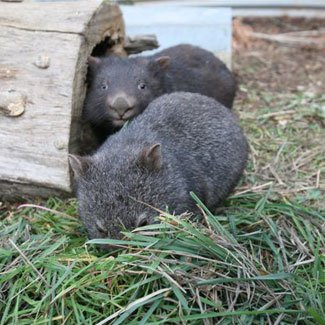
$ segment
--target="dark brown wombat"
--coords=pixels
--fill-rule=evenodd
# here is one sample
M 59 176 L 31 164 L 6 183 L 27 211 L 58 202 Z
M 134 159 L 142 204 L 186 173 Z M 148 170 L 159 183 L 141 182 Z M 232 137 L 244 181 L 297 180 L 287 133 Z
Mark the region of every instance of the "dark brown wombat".
M 231 111 L 213 99 L 199 94 L 179 92 L 170 94 L 164 95 L 154 100 L 143 113 L 134 118 L 127 127 L 109 137 L 93 156 L 70 156 L 70 163 L 75 173 L 80 216 L 87 229 L 90 238 L 120 238 L 120 228 L 132 229 L 138 226 L 153 223 L 157 212 L 147 205 L 165 210 L 167 206 L 170 213 L 180 214 L 186 211 L 198 212 L 195 203 L 190 196 L 190 191 L 194 192 L 212 212 L 230 193 L 239 181 L 246 163 L 247 155 L 247 142 Z
M 211 52 L 195 46 L 184 44 L 168 48 L 151 56 L 140 56 L 128 58 L 123 58 L 115 56 L 110 56 L 102 58 L 89 57 L 90 75 L 90 83 L 84 107 L 84 117 L 92 126 L 100 142 L 104 141 L 107 137 L 122 126 L 126 121 L 142 112 L 152 100 L 163 94 L 178 91 L 184 91 L 203 94 L 215 99 L 228 108 L 232 107 L 236 89 L 236 83 L 232 74 L 226 66 Z

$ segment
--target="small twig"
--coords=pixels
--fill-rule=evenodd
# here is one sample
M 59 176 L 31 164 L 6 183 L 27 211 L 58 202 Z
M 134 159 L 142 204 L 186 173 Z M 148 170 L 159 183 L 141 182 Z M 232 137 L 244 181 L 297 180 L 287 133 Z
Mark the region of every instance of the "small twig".
M 284 148 L 288 142 L 289 141 L 284 141 L 281 145 L 278 151 L 274 160 L 274 164 L 277 164 L 280 156 Z
M 258 156 L 258 152 L 255 149 L 252 143 L 249 143 L 249 148 L 252 154 L 251 153 L 252 163 L 253 161 L 254 170 L 258 169 L 257 168 L 257 166 L 256 168 L 257 164 L 255 156 L 257 157 Z
M 60 215 L 60 216 L 71 219 L 71 218 L 75 219 L 74 217 L 70 217 L 72 216 L 66 214 L 52 209 L 37 205 L 31 204 L 23 204 L 19 206 L 18 205 L 17 209 L 20 209 L 28 207 L 33 208 L 39 209 L 50 212 L 54 214 Z
M 295 162 L 295 166 L 297 170 L 298 169 L 302 167 L 308 163 L 316 156 L 321 152 L 318 150 L 313 151 L 315 152 L 309 151 L 308 151 L 300 156 Z M 298 164 L 299 160 L 301 162 Z M 311 153 L 310 155 L 307 154 Z M 307 157 L 304 156 L 308 155 Z
M 309 39 L 283 34 L 269 34 L 254 32 L 252 32 L 248 35 L 255 38 L 264 40 L 278 43 L 285 46 L 291 47 L 295 47 L 312 46 L 318 48 L 322 48 L 323 45 L 324 47 L 324 41 L 323 43 L 316 39 Z
M 314 187 L 319 188 L 320 188 L 320 178 L 321 170 L 320 168 L 317 172 L 316 177 L 316 186 Z
M 320 36 L 325 34 L 325 29 L 323 28 L 322 28 L 318 30 L 309 30 L 301 31 L 287 32 L 279 34 L 277 35 L 281 35 L 294 36 L 299 37 L 312 36 L 310 37 L 316 36 Z
M 197 206 L 201 212 L 204 218 L 206 225 L 211 232 L 212 230 L 212 229 L 210 225 L 206 214 L 202 207 L 199 205 L 197 205 Z
M 125 40 L 124 48 L 126 52 L 130 55 L 131 54 L 136 54 L 144 51 L 149 50 L 155 49 L 159 47 L 159 44 L 156 36 L 154 35 L 137 35 L 135 36 L 127 36 Z
M 273 324 L 273 325 L 277 325 L 280 324 L 285 315 L 283 312 L 282 314 L 280 314 L 276 320 Z
M 294 188 L 289 190 L 279 191 L 278 193 L 285 196 L 286 195 L 290 194 L 291 193 L 298 193 L 303 191 L 312 190 L 310 189 L 315 189 L 315 187 L 313 186 L 304 186 L 306 187 Z
M 315 260 L 315 259 L 313 256 L 311 259 L 297 262 L 291 265 L 290 266 L 291 270 L 289 271 L 293 272 L 295 267 L 307 264 L 313 263 Z
M 270 171 L 276 179 L 278 181 L 279 185 L 286 185 L 281 179 L 277 173 L 272 165 L 269 165 L 269 169 Z
M 199 289 L 197 287 L 195 290 L 195 296 L 197 297 L 195 297 L 200 309 L 201 313 L 202 314 L 203 314 L 207 311 L 205 310 L 204 310 L 201 302 Z M 203 321 L 204 325 L 209 325 L 211 324 L 210 320 L 206 319 L 203 319 Z
M 241 287 L 240 289 L 241 285 L 239 284 L 237 284 L 236 287 L 235 296 L 232 300 L 227 310 L 228 311 L 234 311 L 234 308 L 237 302 L 239 296 L 241 292 Z M 240 277 L 239 273 L 239 269 L 237 272 L 238 273 L 238 277 Z
M 269 182 L 267 182 L 267 183 L 256 186 L 251 187 L 246 190 L 239 192 L 235 192 L 235 195 L 239 195 L 249 192 L 256 192 L 254 191 L 259 190 L 261 189 L 269 186 L 273 184 L 275 182 L 271 181 Z
M 280 299 L 282 299 L 284 295 L 282 294 L 280 294 L 280 295 L 274 298 L 270 301 L 268 302 L 263 306 L 258 309 L 259 311 L 261 310 L 265 310 L 267 309 L 276 303 L 278 303 Z
M 259 119 L 266 118 L 274 117 L 277 116 L 286 115 L 295 114 L 296 112 L 296 110 L 286 110 L 288 111 L 283 111 L 273 112 L 265 114 L 258 116 Z
M 9 237 L 9 241 L 11 244 L 19 253 L 28 265 L 30 265 L 35 272 L 36 272 L 39 277 L 49 289 L 49 286 L 42 274 L 40 273 L 27 257 L 19 248 Z

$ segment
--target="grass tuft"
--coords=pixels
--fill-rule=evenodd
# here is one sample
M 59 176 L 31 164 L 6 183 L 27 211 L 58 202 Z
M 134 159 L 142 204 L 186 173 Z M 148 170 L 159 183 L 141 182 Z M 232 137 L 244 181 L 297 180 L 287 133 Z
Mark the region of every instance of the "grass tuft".
M 203 222 L 196 222 L 187 215 L 177 217 L 164 212 L 159 215 L 160 223 L 143 227 L 131 232 L 126 232 L 124 240 L 102 239 L 88 241 L 76 216 L 75 201 L 65 202 L 53 199 L 47 202 L 46 207 L 24 206 L 12 211 L 9 218 L 5 218 L 0 225 L 1 246 L 0 251 L 0 306 L 1 324 L 30 324 L 32 319 L 34 324 L 197 324 L 234 323 L 257 324 L 291 324 L 302 321 L 321 324 L 325 317 L 324 302 L 325 285 L 324 258 L 325 239 L 323 230 L 325 218 L 322 212 L 286 201 L 272 201 L 267 193 L 262 194 L 246 193 L 234 196 L 227 203 L 227 208 L 214 216 L 192 192 L 192 197 L 202 209 Z M 116 246 L 114 254 L 104 254 L 98 248 L 100 243 Z M 68 211 L 69 217 L 62 216 Z

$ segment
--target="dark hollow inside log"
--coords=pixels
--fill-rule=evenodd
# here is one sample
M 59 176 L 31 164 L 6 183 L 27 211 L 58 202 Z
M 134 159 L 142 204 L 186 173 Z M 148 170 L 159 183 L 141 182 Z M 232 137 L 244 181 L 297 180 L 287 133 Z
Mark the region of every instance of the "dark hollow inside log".
M 97 57 L 101 56 L 105 56 L 109 51 L 115 44 L 115 43 L 110 37 L 106 37 L 104 40 L 99 43 L 94 47 L 91 55 Z

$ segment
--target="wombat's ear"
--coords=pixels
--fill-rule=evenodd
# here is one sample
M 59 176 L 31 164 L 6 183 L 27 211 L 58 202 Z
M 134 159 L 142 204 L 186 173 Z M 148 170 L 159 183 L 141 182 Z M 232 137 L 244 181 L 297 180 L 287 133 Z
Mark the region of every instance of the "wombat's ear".
M 83 157 L 76 155 L 69 154 L 68 157 L 70 165 L 73 171 L 76 178 L 78 178 L 84 176 L 84 175 L 88 169 L 91 163 L 91 162 L 90 158 L 86 156 L 84 157 Z
M 168 67 L 170 62 L 170 57 L 168 56 L 162 56 L 157 58 L 156 57 L 155 62 L 157 62 L 162 69 L 164 69 Z
M 136 227 L 141 227 L 145 226 L 149 224 L 149 220 L 148 216 L 144 213 L 140 214 L 142 215 L 137 216 L 136 221 Z
M 161 168 L 162 162 L 161 144 L 157 143 L 150 147 L 147 147 L 142 150 L 139 161 L 141 165 L 151 170 L 158 170 Z
M 94 68 L 98 66 L 101 62 L 101 59 L 97 57 L 91 56 L 89 56 L 87 60 L 89 67 Z

